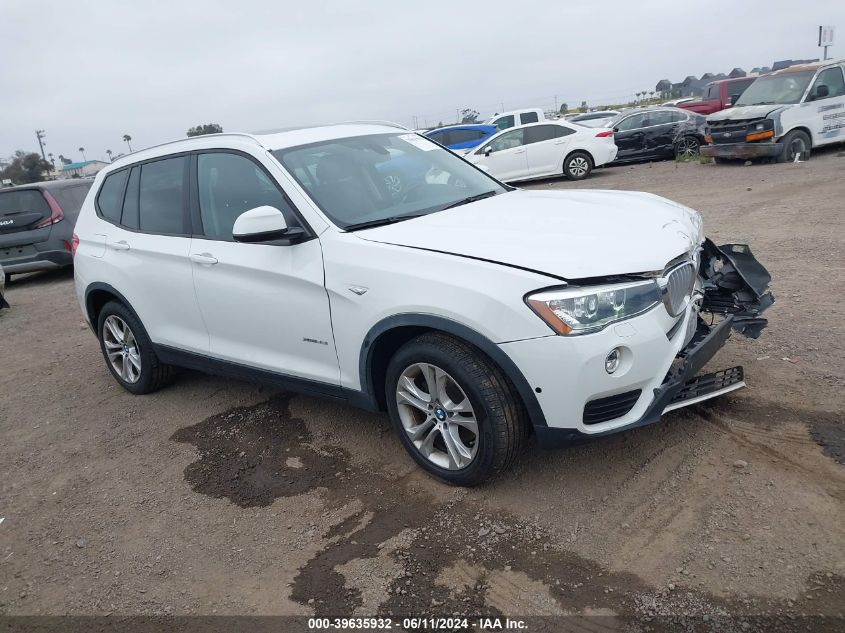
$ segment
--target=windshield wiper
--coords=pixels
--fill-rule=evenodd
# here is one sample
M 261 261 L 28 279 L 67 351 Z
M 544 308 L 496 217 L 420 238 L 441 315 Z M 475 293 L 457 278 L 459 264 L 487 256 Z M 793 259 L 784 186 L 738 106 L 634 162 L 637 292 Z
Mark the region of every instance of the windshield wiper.
M 498 193 L 494 190 L 467 197 L 450 204 L 443 208 L 442 210 L 446 210 L 454 208 L 459 206 L 477 201 L 486 198 L 496 195 Z
M 429 214 L 409 214 L 405 215 L 393 216 L 355 223 L 346 226 L 345 231 L 351 231 L 388 225 L 410 219 L 421 217 Z

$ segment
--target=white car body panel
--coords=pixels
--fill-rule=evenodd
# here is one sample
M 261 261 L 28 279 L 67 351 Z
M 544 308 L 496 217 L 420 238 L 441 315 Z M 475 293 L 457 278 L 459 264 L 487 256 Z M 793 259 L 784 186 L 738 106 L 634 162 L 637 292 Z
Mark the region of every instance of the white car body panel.
M 690 209 L 651 194 L 595 190 L 541 191 L 518 190 L 464 206 L 405 222 L 359 232 L 363 239 L 449 253 L 516 266 L 568 279 L 580 279 L 624 273 L 659 271 L 671 260 L 696 248 L 703 238 L 700 216 Z M 604 253 L 612 253 L 613 257 L 597 256 L 597 247 Z

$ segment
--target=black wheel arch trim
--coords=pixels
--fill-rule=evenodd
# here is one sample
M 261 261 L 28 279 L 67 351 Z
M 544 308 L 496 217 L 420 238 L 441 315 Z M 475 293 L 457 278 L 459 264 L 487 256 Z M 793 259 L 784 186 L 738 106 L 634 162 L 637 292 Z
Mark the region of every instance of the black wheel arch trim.
M 444 332 L 470 343 L 486 354 L 503 372 L 515 386 L 525 406 L 533 427 L 547 427 L 545 416 L 533 390 L 521 371 L 510 357 L 496 344 L 475 330 L 463 324 L 448 318 L 436 315 L 420 313 L 406 313 L 385 318 L 378 322 L 369 330 L 362 344 L 359 357 L 359 375 L 361 383 L 360 395 L 369 400 L 369 406 L 357 404 L 371 410 L 376 410 L 380 408 L 376 398 L 376 391 L 372 376 L 374 344 L 381 336 L 392 330 L 403 327 L 420 327 Z
M 93 318 L 93 312 L 94 308 L 93 301 L 93 296 L 96 291 L 103 291 L 112 295 L 123 303 L 126 307 L 139 322 L 143 323 L 139 316 L 125 296 L 109 284 L 102 282 L 93 282 L 86 287 L 85 294 L 85 302 L 86 314 L 89 325 L 94 333 L 97 334 L 97 324 Z

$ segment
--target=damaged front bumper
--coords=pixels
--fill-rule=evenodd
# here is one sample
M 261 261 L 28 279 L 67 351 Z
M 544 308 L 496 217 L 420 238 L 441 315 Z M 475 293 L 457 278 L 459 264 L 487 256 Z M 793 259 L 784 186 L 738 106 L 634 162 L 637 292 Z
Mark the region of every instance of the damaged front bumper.
M 725 343 L 733 330 L 751 338 L 757 338 L 768 323 L 761 315 L 775 301 L 768 287 L 770 275 L 754 257 L 747 245 L 731 244 L 717 246 L 708 238 L 703 244 L 700 267 L 701 291 L 698 298 L 701 313 L 710 313 L 718 322 L 709 324 L 700 316 L 696 316 L 696 328 L 692 337 L 676 356 L 661 384 L 652 390 L 650 402 L 643 413 L 636 419 L 626 424 L 602 431 L 586 433 L 580 429 L 535 426 L 538 443 L 545 448 L 560 446 L 593 437 L 598 437 L 655 423 L 667 412 L 721 395 L 745 386 L 743 368 L 739 366 L 701 375 L 697 374 Z
M 735 159 L 745 159 L 768 158 L 776 157 L 782 153 L 783 147 L 782 143 L 770 142 L 744 142 L 740 143 L 725 143 L 704 145 L 700 147 L 700 153 L 702 157 Z

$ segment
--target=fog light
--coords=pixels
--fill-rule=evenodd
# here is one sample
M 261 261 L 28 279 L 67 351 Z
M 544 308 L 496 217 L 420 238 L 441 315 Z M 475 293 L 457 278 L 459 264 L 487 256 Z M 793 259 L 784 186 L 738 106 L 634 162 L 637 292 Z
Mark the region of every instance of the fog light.
M 605 360 L 605 369 L 608 374 L 613 374 L 619 367 L 621 359 L 621 353 L 619 348 L 614 348 L 607 356 Z

